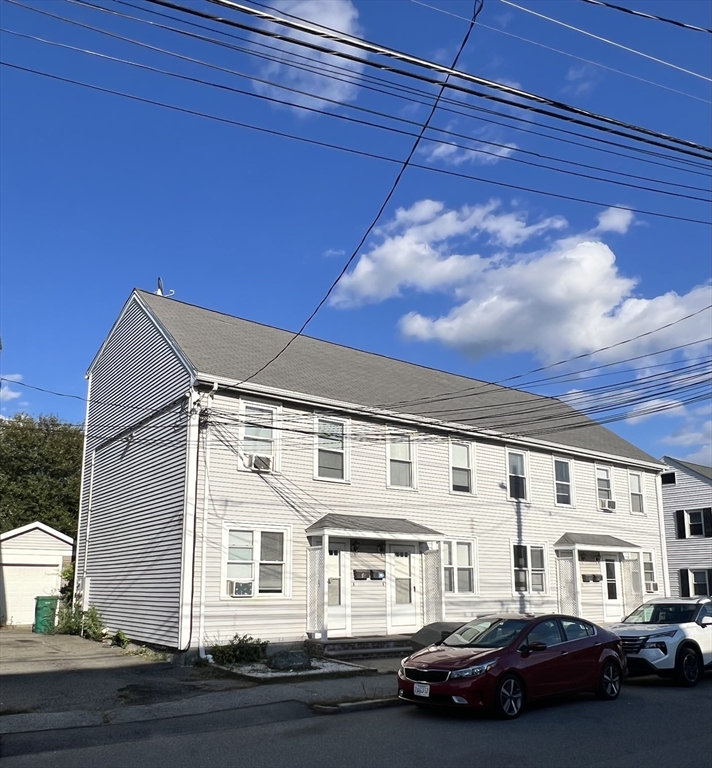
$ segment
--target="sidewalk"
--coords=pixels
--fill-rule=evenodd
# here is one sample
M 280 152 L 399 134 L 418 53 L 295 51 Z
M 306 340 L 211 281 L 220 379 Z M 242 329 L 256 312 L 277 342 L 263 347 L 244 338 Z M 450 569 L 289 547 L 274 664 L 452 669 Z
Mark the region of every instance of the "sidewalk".
M 291 683 L 273 683 L 250 688 L 211 693 L 180 700 L 147 705 L 122 706 L 104 711 L 79 710 L 7 715 L 0 717 L 0 734 L 4 734 L 155 720 L 190 715 L 194 715 L 290 701 L 298 701 L 308 705 L 328 705 L 343 702 L 386 700 L 385 705 L 395 698 L 397 687 L 395 676 L 392 671 L 385 671 L 381 674 Z M 387 670 L 399 662 L 394 659 L 377 660 L 380 668 Z M 377 666 L 369 662 L 369 667 Z

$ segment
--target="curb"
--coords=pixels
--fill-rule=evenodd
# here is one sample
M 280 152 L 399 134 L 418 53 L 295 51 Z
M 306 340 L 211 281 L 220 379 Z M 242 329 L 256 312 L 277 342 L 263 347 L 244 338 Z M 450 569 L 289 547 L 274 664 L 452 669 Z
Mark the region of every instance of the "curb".
M 315 714 L 329 715 L 377 709 L 397 706 L 401 706 L 408 703 L 396 697 L 385 698 L 346 702 L 332 705 L 314 704 L 310 707 Z
M 326 680 L 379 675 L 378 670 L 362 667 L 352 664 L 348 664 L 354 669 L 324 673 L 316 671 L 297 674 L 285 675 L 276 674 L 267 678 L 263 676 L 253 675 L 214 663 L 210 667 L 223 671 L 240 679 L 260 685 L 281 684 L 290 684 L 320 680 Z

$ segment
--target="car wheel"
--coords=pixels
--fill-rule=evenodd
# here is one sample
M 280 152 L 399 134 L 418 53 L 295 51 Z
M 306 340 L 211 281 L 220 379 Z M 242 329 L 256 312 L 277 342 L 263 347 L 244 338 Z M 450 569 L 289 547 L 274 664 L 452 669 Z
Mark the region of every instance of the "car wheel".
M 495 698 L 495 710 L 498 716 L 504 719 L 513 719 L 519 716 L 522 710 L 524 702 L 524 693 L 523 686 L 519 678 L 514 675 L 505 675 L 500 681 L 497 687 Z
M 622 678 L 619 666 L 615 662 L 609 661 L 604 664 L 601 671 L 599 685 L 597 695 L 601 700 L 613 700 L 617 698 L 621 690 Z
M 682 650 L 678 656 L 675 671 L 675 679 L 678 684 L 687 687 L 692 687 L 697 684 L 702 674 L 702 669 L 699 657 L 697 653 L 693 648 L 687 647 Z

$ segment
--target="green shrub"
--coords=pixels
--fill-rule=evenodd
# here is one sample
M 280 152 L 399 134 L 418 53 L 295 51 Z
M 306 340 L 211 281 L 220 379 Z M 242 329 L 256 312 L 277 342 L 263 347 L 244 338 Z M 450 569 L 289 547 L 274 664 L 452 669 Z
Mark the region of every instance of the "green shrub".
M 115 644 L 123 649 L 127 648 L 130 642 L 129 638 L 120 630 L 116 632 L 113 638 L 113 641 Z
M 81 635 L 95 641 L 102 641 L 105 631 L 103 619 L 93 605 L 86 611 L 82 611 L 79 605 L 66 605 L 60 602 L 57 624 L 55 628 L 55 633 L 60 634 Z
M 245 635 L 236 634 L 227 644 L 221 645 L 213 645 L 209 650 L 216 664 L 225 665 L 248 663 L 263 661 L 266 657 L 266 650 L 268 642 Z
M 71 606 L 73 599 L 74 566 L 73 561 L 64 566 L 61 571 L 61 586 L 59 592 L 61 604 L 72 607 Z

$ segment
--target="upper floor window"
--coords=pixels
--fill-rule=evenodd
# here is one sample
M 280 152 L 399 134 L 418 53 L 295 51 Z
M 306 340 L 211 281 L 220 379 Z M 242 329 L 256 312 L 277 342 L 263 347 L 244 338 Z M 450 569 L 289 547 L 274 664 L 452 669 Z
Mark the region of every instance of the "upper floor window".
M 630 472 L 629 476 L 631 503 L 631 511 L 635 513 L 644 513 L 643 479 L 642 473 L 636 473 Z
M 661 477 L 661 481 L 662 485 L 676 485 L 676 476 L 675 472 L 665 472 L 667 473 L 662 473 Z
M 451 490 L 455 492 L 472 493 L 473 486 L 472 481 L 472 470 L 471 445 L 467 443 L 452 442 L 450 445 L 451 457 Z
M 470 541 L 444 541 L 443 546 L 443 562 L 444 590 L 448 593 L 473 593 L 475 589 L 474 544 Z
M 708 508 L 702 509 L 680 510 L 675 512 L 675 518 L 676 536 L 678 539 L 691 538 L 708 538 L 712 537 L 712 509 Z
M 508 490 L 509 498 L 518 500 L 527 498 L 526 461 L 526 455 L 522 452 L 508 451 Z
M 546 591 L 546 574 L 544 550 L 543 546 L 513 545 L 513 565 L 514 587 L 516 592 L 542 593 Z
M 242 448 L 247 458 L 247 466 L 255 469 L 268 470 L 273 469 L 276 456 L 274 427 L 275 413 L 276 408 L 250 403 L 246 403 L 244 407 L 244 424 Z
M 248 598 L 260 594 L 284 594 L 285 542 L 285 533 L 276 531 L 244 530 L 229 529 L 227 533 L 226 590 L 228 596 Z
M 597 493 L 599 505 L 603 509 L 615 509 L 615 503 L 613 499 L 611 472 L 610 467 L 596 467 L 596 473 Z
M 691 510 L 687 512 L 688 522 L 688 535 L 691 537 L 700 537 L 704 536 L 704 530 L 702 510 Z
M 554 461 L 556 492 L 556 503 L 560 505 L 572 505 L 571 469 L 571 461 L 562 459 L 555 459 Z
M 388 484 L 393 487 L 414 488 L 415 477 L 413 456 L 414 448 L 409 434 L 399 433 L 390 437 L 388 442 L 389 460 L 389 473 Z
M 340 480 L 347 480 L 346 427 L 345 421 L 334 419 L 317 417 L 316 476 L 321 479 Z

